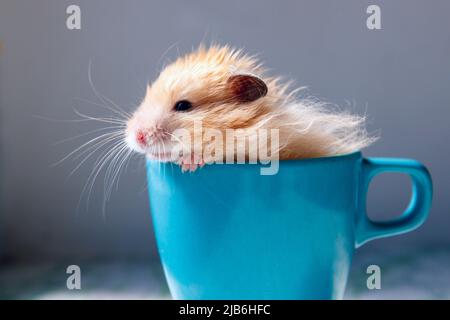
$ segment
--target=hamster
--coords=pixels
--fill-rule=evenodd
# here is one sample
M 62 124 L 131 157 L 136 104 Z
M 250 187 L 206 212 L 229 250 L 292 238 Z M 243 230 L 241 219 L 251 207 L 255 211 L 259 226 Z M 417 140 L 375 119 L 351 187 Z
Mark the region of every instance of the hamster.
M 208 157 L 204 151 L 212 147 L 212 142 L 201 133 L 198 144 L 186 147 L 173 133 L 181 127 L 193 137 L 197 134 L 194 123 L 201 123 L 203 130 L 211 129 L 226 136 L 226 131 L 232 129 L 237 133 L 236 137 L 247 138 L 248 145 L 258 145 L 257 138 L 261 129 L 277 130 L 277 150 L 268 155 L 269 159 L 276 156 L 281 160 L 312 158 L 339 155 L 357 151 L 371 144 L 375 139 L 367 134 L 364 118 L 347 112 L 332 110 L 325 104 L 315 99 L 306 98 L 300 99 L 296 98 L 297 90 L 289 90 L 290 85 L 279 78 L 266 75 L 266 71 L 258 59 L 228 46 L 213 45 L 209 47 L 201 45 L 198 49 L 178 59 L 164 69 L 153 83 L 148 85 L 145 97 L 138 108 L 127 122 L 126 129 L 126 141 L 131 149 L 145 154 L 148 158 L 164 162 L 173 162 L 179 164 L 183 171 L 193 171 L 205 164 L 217 162 L 217 155 L 224 161 L 231 149 L 238 154 L 231 157 L 250 160 L 249 148 L 239 152 L 236 148 L 210 152 Z M 268 144 L 274 144 L 273 137 L 270 136 Z

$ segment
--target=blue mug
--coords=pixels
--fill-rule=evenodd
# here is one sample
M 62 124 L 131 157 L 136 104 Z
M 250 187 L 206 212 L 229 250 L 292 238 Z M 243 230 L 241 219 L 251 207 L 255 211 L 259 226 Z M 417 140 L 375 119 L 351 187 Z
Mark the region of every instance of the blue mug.
M 312 159 L 280 161 L 278 173 L 274 175 L 260 175 L 260 164 L 218 164 L 208 165 L 192 173 L 182 173 L 179 168 L 169 163 L 147 162 L 147 171 L 151 211 L 159 253 L 171 294 L 176 299 L 338 299 L 343 297 L 354 249 L 373 239 L 405 233 L 419 227 L 426 219 L 431 205 L 432 193 L 432 181 L 427 169 L 417 161 L 404 159 L 374 158 L 363 158 L 359 151 L 348 155 Z M 366 197 L 369 184 L 373 177 L 382 172 L 399 172 L 408 174 L 412 178 L 413 191 L 409 206 L 400 217 L 391 221 L 377 222 L 370 220 L 366 213 Z

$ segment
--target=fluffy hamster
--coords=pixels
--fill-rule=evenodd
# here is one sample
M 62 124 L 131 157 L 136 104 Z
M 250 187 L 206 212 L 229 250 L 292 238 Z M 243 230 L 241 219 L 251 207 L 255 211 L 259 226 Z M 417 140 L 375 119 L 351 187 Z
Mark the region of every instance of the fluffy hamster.
M 181 141 L 174 136 L 174 131 L 180 128 L 186 129 L 194 137 L 195 133 L 194 122 L 201 122 L 202 128 L 219 130 L 224 136 L 227 129 L 237 129 L 238 135 L 247 139 L 249 144 L 255 144 L 259 129 L 278 129 L 279 148 L 277 156 L 281 159 L 310 158 L 337 155 L 357 151 L 373 142 L 374 138 L 369 136 L 364 127 L 364 118 L 341 111 L 331 110 L 325 104 L 313 99 L 296 99 L 297 90 L 289 91 L 289 85 L 282 82 L 279 78 L 267 76 L 264 69 L 257 59 L 227 46 L 200 47 L 196 51 L 179 58 L 164 69 L 153 83 L 147 87 L 146 95 L 141 104 L 128 121 L 126 131 L 126 139 L 130 148 L 145 154 L 150 158 L 165 162 L 170 161 L 180 164 L 183 170 L 194 170 L 203 164 L 213 162 L 212 158 L 195 149 L 207 150 L 211 145 L 211 140 L 201 136 L 198 146 L 187 147 L 181 152 L 172 152 L 176 147 L 180 148 Z M 243 155 L 236 155 L 249 159 L 248 147 Z M 225 159 L 227 150 L 222 153 Z

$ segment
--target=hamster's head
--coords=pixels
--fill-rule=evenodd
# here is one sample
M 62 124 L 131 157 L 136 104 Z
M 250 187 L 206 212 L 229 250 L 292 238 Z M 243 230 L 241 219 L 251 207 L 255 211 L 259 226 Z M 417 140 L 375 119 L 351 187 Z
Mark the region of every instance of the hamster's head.
M 146 154 L 150 158 L 162 161 L 174 161 L 171 155 L 171 150 L 180 143 L 174 136 L 174 131 L 178 129 L 188 130 L 194 135 L 194 122 L 201 123 L 203 128 L 210 128 L 222 130 L 228 129 L 247 128 L 253 125 L 265 115 L 278 99 L 276 79 L 262 77 L 263 69 L 254 58 L 244 55 L 239 51 L 224 47 L 213 46 L 208 48 L 202 47 L 168 65 L 154 82 L 148 85 L 145 97 L 142 102 L 127 123 L 126 138 L 129 147 L 138 152 Z

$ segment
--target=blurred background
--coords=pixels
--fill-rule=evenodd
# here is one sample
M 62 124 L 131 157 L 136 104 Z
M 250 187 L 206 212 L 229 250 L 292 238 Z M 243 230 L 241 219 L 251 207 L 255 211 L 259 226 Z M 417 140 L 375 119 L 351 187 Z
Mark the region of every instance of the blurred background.
M 258 55 L 273 72 L 295 80 L 298 86 L 308 86 L 311 94 L 368 116 L 370 131 L 380 135 L 380 140 L 363 152 L 367 156 L 404 157 L 418 159 L 430 169 L 434 183 L 433 207 L 428 220 L 420 229 L 402 236 L 374 241 L 359 249 L 355 255 L 346 298 L 450 298 L 450 204 L 448 191 L 450 186 L 449 154 L 450 118 L 450 2 L 442 0 L 367 1 L 363 0 L 219 1 L 100 0 L 96 1 L 1 0 L 0 8 L 0 299 L 95 298 L 170 298 L 160 266 L 149 212 L 143 159 L 134 155 L 108 200 L 104 195 L 104 176 L 100 173 L 90 193 L 82 191 L 95 164 L 96 156 L 89 158 L 73 173 L 84 157 L 69 158 L 56 165 L 58 161 L 102 131 L 75 137 L 109 125 L 81 120 L 73 109 L 95 117 L 113 117 L 96 96 L 93 87 L 127 111 L 133 110 L 143 96 L 146 83 L 154 79 L 165 64 L 203 42 L 227 43 Z M 398 216 L 407 204 L 411 189 L 408 177 L 390 174 L 377 177 L 371 186 L 368 204 L 369 215 L 376 220 Z M 80 265 L 82 272 L 82 290 L 69 291 L 66 287 L 66 267 L 73 264 Z M 380 265 L 382 272 L 382 290 L 366 289 L 366 267 L 371 264 Z M 370 30 L 366 27 L 367 7 L 375 3 L 381 7 L 381 30 Z M 81 30 L 68 30 L 66 8 L 73 3 L 81 8 Z

